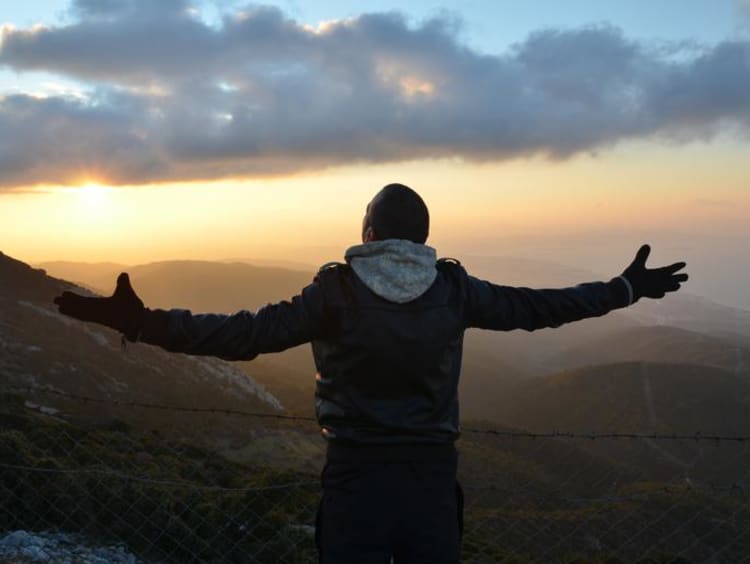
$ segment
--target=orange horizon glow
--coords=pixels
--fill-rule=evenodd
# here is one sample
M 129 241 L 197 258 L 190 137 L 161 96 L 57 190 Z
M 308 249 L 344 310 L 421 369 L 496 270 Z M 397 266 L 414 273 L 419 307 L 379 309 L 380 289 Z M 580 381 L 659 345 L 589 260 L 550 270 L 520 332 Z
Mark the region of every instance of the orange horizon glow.
M 356 243 L 366 203 L 382 185 L 398 180 L 420 191 L 432 213 L 431 241 L 435 246 L 488 238 L 542 234 L 552 238 L 576 232 L 622 229 L 681 231 L 742 230 L 750 207 L 742 149 L 700 144 L 682 148 L 627 146 L 604 155 L 578 157 L 561 163 L 529 158 L 501 163 L 478 164 L 449 159 L 393 164 L 352 166 L 295 176 L 256 180 L 232 180 L 114 187 L 88 176 L 79 186 L 41 186 L 24 189 L 21 193 L 0 195 L 0 250 L 32 263 L 51 260 L 110 261 L 132 264 L 172 258 L 221 259 L 236 257 L 279 258 L 279 254 L 295 254 L 294 249 L 318 248 L 320 252 L 297 252 L 294 260 L 308 256 L 313 263 L 335 251 Z M 512 249 L 498 249 L 498 254 L 511 254 Z

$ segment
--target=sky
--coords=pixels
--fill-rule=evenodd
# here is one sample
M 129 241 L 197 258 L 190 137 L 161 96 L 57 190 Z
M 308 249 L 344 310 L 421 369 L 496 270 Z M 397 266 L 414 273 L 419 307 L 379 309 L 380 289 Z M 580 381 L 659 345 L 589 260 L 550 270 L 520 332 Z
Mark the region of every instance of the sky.
M 655 261 L 687 260 L 691 268 L 690 290 L 714 300 L 750 309 L 750 226 L 750 2 L 743 0 L 589 0 L 505 2 L 286 1 L 273 4 L 250 4 L 225 0 L 35 0 L 3 3 L 0 14 L 0 251 L 32 263 L 50 260 L 112 261 L 131 264 L 175 258 L 288 260 L 313 264 L 341 258 L 344 248 L 357 242 L 365 204 L 381 186 L 397 180 L 422 193 L 432 213 L 431 242 L 441 255 L 493 255 L 534 257 L 609 275 L 620 273 L 642 241 L 652 242 Z

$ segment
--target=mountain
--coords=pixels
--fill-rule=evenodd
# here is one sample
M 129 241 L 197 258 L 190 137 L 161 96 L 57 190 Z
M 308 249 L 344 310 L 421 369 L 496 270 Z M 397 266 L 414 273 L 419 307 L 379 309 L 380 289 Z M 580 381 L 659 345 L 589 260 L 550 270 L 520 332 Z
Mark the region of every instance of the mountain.
M 120 272 L 127 271 L 129 267 L 123 264 L 111 262 L 96 262 L 50 261 L 34 265 L 55 277 L 73 282 L 77 285 L 93 289 L 104 294 L 112 282 Z
M 566 370 L 600 364 L 607 364 L 632 361 L 644 361 L 662 363 L 687 364 L 719 368 L 750 379 L 750 346 L 744 348 L 733 341 L 679 328 L 664 326 L 648 326 L 629 328 L 610 335 L 598 336 L 569 349 L 558 357 L 557 362 L 561 370 Z
M 289 298 L 312 281 L 313 273 L 274 267 L 261 267 L 238 262 L 192 261 L 165 261 L 127 267 L 111 263 L 96 264 L 58 263 L 44 263 L 46 269 L 54 275 L 64 271 L 70 278 L 97 289 L 108 296 L 114 288 L 116 277 L 123 269 L 128 272 L 134 289 L 149 307 L 166 308 L 183 307 L 198 311 L 213 311 L 221 313 L 229 313 L 244 309 L 254 310 L 267 303 Z
M 719 304 L 707 299 L 681 292 L 662 300 L 643 300 L 627 310 L 629 317 L 641 325 L 653 325 L 670 326 L 711 335 L 721 338 L 747 343 L 750 338 L 750 311 Z
M 81 322 L 58 313 L 52 299 L 65 290 L 89 293 L 68 282 L 54 278 L 6 255 L 0 254 L 0 375 L 2 388 L 30 390 L 26 395 L 32 403 L 53 413 L 85 413 L 136 421 L 144 425 L 163 419 L 166 415 L 150 409 L 123 409 L 90 401 L 83 404 L 48 392 L 52 390 L 63 393 L 122 402 L 140 402 L 206 408 L 240 409 L 278 414 L 283 408 L 277 399 L 241 370 L 217 359 L 170 354 L 149 345 L 131 344 L 123 351 L 119 334 L 102 326 Z M 208 429 L 212 424 L 205 419 L 192 418 L 191 425 Z M 191 418 L 186 415 L 173 423 L 177 429 Z
M 608 365 L 598 365 L 562 372 L 528 383 L 516 389 L 503 403 L 502 421 L 507 425 L 536 430 L 550 430 L 585 432 L 596 430 L 602 432 L 661 432 L 727 434 L 750 431 L 750 380 L 725 369 L 688 364 L 645 362 L 622 362 Z
M 521 386 L 498 402 L 497 420 L 508 426 L 539 432 L 603 433 L 689 435 L 750 436 L 750 380 L 720 368 L 687 364 L 672 364 L 649 362 L 625 362 L 608 365 L 599 365 L 558 373 Z M 600 456 L 623 462 L 651 476 L 674 476 L 676 472 L 718 480 L 727 472 L 736 475 L 737 447 L 726 442 L 662 441 L 645 438 L 637 441 L 629 439 L 588 441 L 587 450 Z

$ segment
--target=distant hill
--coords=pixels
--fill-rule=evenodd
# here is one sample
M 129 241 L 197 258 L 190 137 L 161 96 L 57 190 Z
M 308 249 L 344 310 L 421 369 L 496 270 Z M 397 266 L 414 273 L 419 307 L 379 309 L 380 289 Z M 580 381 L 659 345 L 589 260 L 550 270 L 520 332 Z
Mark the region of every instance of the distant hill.
M 607 364 L 631 361 L 644 361 L 661 363 L 686 364 L 715 367 L 750 378 L 750 346 L 743 347 L 732 341 L 688 330 L 665 326 L 651 326 L 629 328 L 612 334 L 593 338 L 564 352 L 557 359 L 561 370 L 565 370 L 600 364 Z
M 747 342 L 750 337 L 750 311 L 719 304 L 704 298 L 692 295 L 684 292 L 680 292 L 663 300 L 643 300 L 627 310 L 629 317 L 641 325 L 652 325 L 671 326 L 740 342 Z
M 199 311 L 213 311 L 221 313 L 229 313 L 244 309 L 254 310 L 267 303 L 289 298 L 312 281 L 312 273 L 276 267 L 263 267 L 240 263 L 231 263 L 208 261 L 165 261 L 127 267 L 123 268 L 129 273 L 134 288 L 148 306 L 163 308 L 183 307 Z M 122 265 L 110 263 L 97 264 L 56 263 L 44 263 L 46 269 L 54 275 L 64 271 L 69 277 L 108 294 L 113 290 L 117 275 L 123 270 Z
M 126 265 L 112 262 L 96 262 L 50 261 L 34 265 L 55 277 L 73 282 L 78 285 L 93 289 L 106 294 L 119 272 L 127 271 L 130 267 Z
M 649 362 L 629 362 L 589 367 L 560 373 L 524 385 L 506 396 L 498 404 L 498 420 L 509 426 L 539 432 L 667 434 L 738 436 L 750 436 L 750 382 L 746 378 L 718 368 L 685 364 L 664 364 Z M 579 442 L 592 453 L 630 466 L 652 476 L 673 476 L 678 472 L 686 476 L 709 478 L 717 480 L 736 471 L 738 446 L 727 443 L 619 439 L 615 440 L 601 440 Z
M 628 432 L 677 432 L 732 433 L 750 431 L 750 381 L 720 368 L 687 364 L 644 362 L 623 362 L 613 364 L 592 366 L 559 373 L 526 384 L 516 389 L 503 404 L 502 420 L 508 425 L 530 429 L 586 432 L 590 430 Z
M 102 326 L 81 322 L 58 313 L 52 299 L 65 290 L 87 293 L 71 283 L 50 277 L 43 272 L 0 253 L 0 388 L 52 389 L 69 394 L 123 401 L 135 401 L 194 407 L 239 408 L 277 414 L 282 408 L 277 399 L 239 369 L 218 359 L 191 357 L 166 353 L 160 349 L 144 345 L 131 345 L 123 352 L 119 334 Z M 85 412 L 127 419 L 128 412 L 93 403 L 72 405 L 60 397 L 41 394 L 33 402 L 41 407 L 47 406 L 64 413 L 68 408 L 75 413 Z M 131 410 L 132 417 L 145 425 L 158 419 L 161 414 L 152 410 Z

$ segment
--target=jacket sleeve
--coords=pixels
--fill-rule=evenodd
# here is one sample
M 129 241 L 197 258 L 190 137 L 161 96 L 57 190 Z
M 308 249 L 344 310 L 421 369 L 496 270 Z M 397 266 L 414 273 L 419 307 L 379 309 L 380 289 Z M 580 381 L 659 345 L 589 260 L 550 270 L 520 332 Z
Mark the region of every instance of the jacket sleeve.
M 529 331 L 550 327 L 557 327 L 563 324 L 591 317 L 601 316 L 616 308 L 626 307 L 629 303 L 627 288 L 622 280 L 614 279 L 609 282 L 597 282 L 581 284 L 574 287 L 559 289 L 533 289 L 521 287 L 511 287 L 498 285 L 467 275 L 468 281 L 466 288 L 467 296 L 466 323 L 468 327 L 498 330 L 523 329 Z
M 169 351 L 197 355 L 215 356 L 227 360 L 251 360 L 261 353 L 278 352 L 315 339 L 324 329 L 322 290 L 316 281 L 290 300 L 264 306 L 255 313 L 244 310 L 230 315 L 218 314 L 194 314 L 187 310 L 177 309 L 167 310 L 147 310 L 140 341 L 159 346 Z

